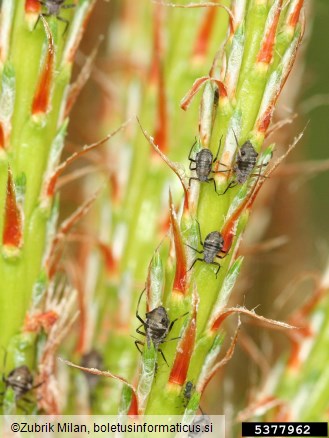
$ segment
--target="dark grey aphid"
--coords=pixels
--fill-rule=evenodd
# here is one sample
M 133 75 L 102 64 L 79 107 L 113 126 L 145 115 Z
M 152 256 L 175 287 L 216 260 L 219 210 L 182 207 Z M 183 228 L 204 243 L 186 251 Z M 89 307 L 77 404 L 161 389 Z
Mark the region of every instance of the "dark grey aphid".
M 66 0 L 38 0 L 39 3 L 46 8 L 46 12 L 41 14 L 45 17 L 55 16 L 57 20 L 61 21 L 65 23 L 65 28 L 63 34 L 64 35 L 69 25 L 69 21 L 59 15 L 62 8 L 63 9 L 73 8 L 77 5 L 73 4 L 64 4 Z M 36 24 L 38 23 L 39 19 L 38 17 L 38 20 Z
M 102 369 L 103 367 L 103 360 L 102 356 L 97 350 L 93 349 L 87 353 L 82 356 L 81 361 L 81 366 L 88 368 Z M 93 374 L 87 373 L 85 373 L 88 384 L 90 389 L 92 389 L 95 387 L 99 380 L 99 376 Z
M 247 140 L 238 151 L 236 161 L 233 170 L 238 184 L 244 184 L 248 178 L 251 174 L 256 165 L 258 154 L 255 150 L 251 142 Z
M 238 148 L 235 163 L 233 167 L 234 178 L 228 185 L 225 190 L 222 194 L 225 194 L 227 190 L 234 187 L 239 184 L 244 184 L 252 174 L 253 171 L 256 165 L 258 154 L 249 140 L 247 141 L 239 148 L 238 142 L 236 136 L 234 134 Z
M 42 384 L 33 385 L 33 376 L 29 369 L 25 364 L 21 366 L 14 369 L 9 373 L 7 377 L 3 376 L 2 379 L 5 385 L 6 390 L 10 387 L 14 392 L 16 401 L 22 399 L 26 401 L 31 401 L 23 397 L 25 394 L 41 385 Z
M 189 169 L 196 171 L 197 177 L 189 177 L 189 187 L 192 180 L 196 180 L 200 182 L 208 182 L 213 181 L 214 187 L 217 194 L 217 189 L 215 180 L 213 177 L 209 178 L 211 173 L 216 173 L 225 172 L 227 171 L 216 171 L 212 170 L 212 166 L 217 160 L 220 148 L 221 140 L 216 155 L 214 159 L 212 152 L 209 149 L 205 148 L 202 149 L 196 154 L 194 160 L 191 156 L 192 150 L 196 142 L 192 146 L 188 158 L 190 161 Z M 194 162 L 194 167 L 191 166 Z
M 136 311 L 136 316 L 141 323 L 141 324 L 136 330 L 136 332 L 146 337 L 147 344 L 150 348 L 152 342 L 156 349 L 160 352 L 165 362 L 169 366 L 167 361 L 162 351 L 159 347 L 162 343 L 174 340 L 179 339 L 179 337 L 173 338 L 166 340 L 168 334 L 172 329 L 174 324 L 180 317 L 175 319 L 171 323 L 170 321 L 167 312 L 163 306 L 156 307 L 151 311 L 146 313 L 146 320 L 144 321 L 138 313 L 140 301 L 145 289 L 144 289 L 140 295 Z M 140 345 L 145 345 L 145 343 L 139 340 L 135 340 L 135 344 L 139 351 L 142 353 L 140 349 Z M 139 328 L 143 327 L 145 332 L 142 332 Z M 182 317 L 188 314 L 185 312 L 185 314 L 181 316 Z
M 209 264 L 212 264 L 218 266 L 216 273 L 216 279 L 220 268 L 221 267 L 219 263 L 214 260 L 217 258 L 223 259 L 227 255 L 225 250 L 223 252 L 224 243 L 224 239 L 220 232 L 216 231 L 209 233 L 206 237 L 204 242 L 202 243 L 200 225 L 198 221 L 198 225 L 200 238 L 200 243 L 204 249 L 201 251 L 197 250 L 189 245 L 186 245 L 198 253 L 203 254 L 203 258 L 196 258 L 193 262 L 191 266 L 188 271 L 192 269 L 194 265 L 197 261 L 203 261 Z M 224 255 L 219 255 L 219 253 L 224 253 Z
M 204 435 L 204 433 L 209 432 L 209 428 L 211 424 L 211 421 L 209 416 L 205 414 L 201 411 L 203 415 L 199 415 L 195 417 L 190 427 L 192 426 L 194 427 L 194 431 L 189 431 L 188 436 L 188 438 L 198 438 Z M 204 429 L 207 427 L 207 430 Z
M 187 381 L 185 386 L 184 389 L 183 393 L 184 401 L 184 406 L 186 407 L 188 404 L 191 398 L 192 394 L 194 390 L 194 386 L 192 382 L 191 381 Z

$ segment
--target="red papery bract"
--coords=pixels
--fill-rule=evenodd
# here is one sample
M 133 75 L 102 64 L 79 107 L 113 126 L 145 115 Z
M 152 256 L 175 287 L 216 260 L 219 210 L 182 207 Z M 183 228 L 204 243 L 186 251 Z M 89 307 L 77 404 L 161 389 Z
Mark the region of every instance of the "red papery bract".
M 45 19 L 41 16 L 42 21 L 44 26 L 47 37 L 48 48 L 47 49 L 47 53 L 43 64 L 41 73 L 39 78 L 36 92 L 34 96 L 32 107 L 32 114 L 35 115 L 40 114 L 44 114 L 48 112 L 50 108 L 50 98 L 51 88 L 53 76 L 55 55 L 54 44 L 53 38 L 48 24 Z
M 0 148 L 4 148 L 5 146 L 5 136 L 3 126 L 1 122 L 0 125 Z
M 168 129 L 168 122 L 167 105 L 164 76 L 162 61 L 164 49 L 163 33 L 162 32 L 164 8 L 160 5 L 156 5 L 154 12 L 154 26 L 153 49 L 153 56 L 150 74 L 150 81 L 155 83 L 157 90 L 157 107 L 156 126 L 154 134 L 154 141 L 163 153 L 167 147 Z
M 296 5 L 295 9 L 294 9 L 289 17 L 288 24 L 293 27 L 295 27 L 299 20 L 300 13 L 304 3 L 304 0 L 299 0 Z
M 219 328 L 223 322 L 227 317 L 233 313 L 235 312 L 233 311 L 229 311 L 221 313 L 218 317 L 214 322 L 211 327 L 211 331 L 214 332 L 218 331 Z
M 194 295 L 192 316 L 190 321 L 184 332 L 183 336 L 180 341 L 177 349 L 173 367 L 170 374 L 169 381 L 171 383 L 177 384 L 181 386 L 183 385 L 186 379 L 190 362 L 191 357 L 193 352 L 195 342 L 196 328 L 196 324 L 197 308 L 198 300 Z
M 138 402 L 136 394 L 133 391 L 132 394 L 132 398 L 130 406 L 128 413 L 129 416 L 133 416 L 134 417 L 138 416 Z
M 117 268 L 117 264 L 114 258 L 111 248 L 107 245 L 102 242 L 99 242 L 98 244 L 104 258 L 106 270 L 109 274 L 113 274 L 116 270 Z
M 273 55 L 273 51 L 276 33 L 277 28 L 282 6 L 282 0 L 279 3 L 275 12 L 275 15 L 269 29 L 267 29 L 266 35 L 262 43 L 260 51 L 257 57 L 257 62 L 263 62 L 268 64 L 271 62 Z
M 196 39 L 194 48 L 193 53 L 195 57 L 201 57 L 205 56 L 208 46 L 215 21 L 216 14 L 218 9 L 214 7 L 210 7 L 206 12 L 198 34 Z
M 22 218 L 20 209 L 17 203 L 12 175 L 11 170 L 8 168 L 7 192 L 6 196 L 5 213 L 4 225 L 3 236 L 3 245 L 6 245 L 18 248 L 22 245 Z
M 171 192 L 170 194 L 170 215 L 172 230 L 174 241 L 176 256 L 176 269 L 173 287 L 174 291 L 177 291 L 185 295 L 187 292 L 186 276 L 187 272 L 187 264 L 185 250 L 181 235 L 180 230 L 175 211 L 172 201 Z
M 227 96 L 227 91 L 225 86 L 222 81 L 216 79 L 209 76 L 204 76 L 197 79 L 196 79 L 191 88 L 181 101 L 180 105 L 183 110 L 186 111 L 196 93 L 200 90 L 201 86 L 208 82 L 209 81 L 214 82 L 218 87 L 220 94 L 221 98 L 226 98 Z
M 28 13 L 39 13 L 41 10 L 41 4 L 37 1 L 39 0 L 26 0 L 25 3 L 25 12 Z

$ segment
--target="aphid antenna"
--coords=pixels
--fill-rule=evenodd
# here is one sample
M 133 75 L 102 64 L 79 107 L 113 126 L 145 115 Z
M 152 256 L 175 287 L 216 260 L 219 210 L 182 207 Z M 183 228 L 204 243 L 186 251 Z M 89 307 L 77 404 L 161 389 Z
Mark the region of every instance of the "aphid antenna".
M 192 162 L 195 162 L 195 160 L 191 158 L 192 151 L 197 143 L 197 138 L 195 135 L 195 140 L 191 147 L 189 154 L 188 159 Z M 191 164 L 190 162 L 190 167 L 191 165 Z
M 158 353 L 159 351 L 161 355 L 168 367 L 169 369 L 169 365 L 162 350 L 163 349 L 158 348 Z
M 139 306 L 141 301 L 141 299 L 146 290 L 146 288 L 145 286 L 141 293 L 139 297 L 137 306 L 136 311 L 136 316 L 140 321 L 141 319 L 138 314 L 139 310 Z
M 3 368 L 5 369 L 6 368 L 7 354 L 8 353 L 6 348 L 1 345 L 1 349 L 5 352 L 4 353 Z
M 185 243 L 184 245 L 188 247 L 193 250 L 199 254 L 203 254 L 204 252 L 204 250 L 201 250 L 201 251 L 195 248 L 190 245 Z M 203 247 L 203 243 L 201 235 L 201 230 L 199 221 L 196 219 L 195 219 L 198 225 L 198 228 L 199 234 L 200 243 Z M 190 271 L 198 260 L 200 261 L 204 261 L 202 260 L 204 259 L 198 258 L 194 260 L 191 266 L 187 271 L 188 272 Z
M 201 245 L 203 246 L 203 242 L 202 239 L 200 223 L 199 223 L 198 219 L 195 218 L 196 223 L 197 222 L 199 234 L 199 240 Z M 205 251 L 200 251 L 193 247 L 188 244 L 185 244 L 185 246 L 187 246 L 200 254 L 201 254 Z
M 237 137 L 235 132 L 233 128 L 232 127 L 232 131 L 234 135 L 237 146 L 238 150 L 239 149 L 239 145 Z
M 195 219 L 196 221 L 198 226 L 199 236 L 200 242 L 203 247 L 204 242 L 202 241 L 202 237 L 200 224 L 197 218 Z
M 234 187 L 238 185 L 238 183 L 237 182 L 233 180 L 233 181 L 230 182 L 225 189 L 224 192 L 217 194 L 220 195 L 224 195 L 229 189 Z
M 216 155 L 213 161 L 214 164 L 217 161 L 219 153 L 221 147 L 221 143 L 222 141 L 223 135 L 222 135 L 219 141 L 219 143 Z M 219 164 L 221 164 L 225 166 L 226 166 L 225 164 L 221 163 Z M 212 171 L 215 172 L 220 172 L 218 171 Z
M 189 314 L 189 312 L 185 312 L 185 313 L 181 315 L 172 321 L 169 327 L 168 332 L 169 333 L 172 329 L 174 324 L 180 319 L 184 317 Z M 180 337 L 175 337 L 177 338 L 172 338 L 168 340 L 164 341 L 166 342 L 178 339 L 180 339 Z

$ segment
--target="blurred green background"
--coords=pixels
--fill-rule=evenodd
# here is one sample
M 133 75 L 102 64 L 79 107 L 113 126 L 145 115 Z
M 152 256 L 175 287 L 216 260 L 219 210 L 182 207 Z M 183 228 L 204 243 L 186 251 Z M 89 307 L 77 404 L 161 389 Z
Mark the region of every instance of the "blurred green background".
M 329 128 L 329 31 L 328 27 L 329 17 L 329 4 L 328 0 L 315 0 L 313 6 L 313 11 L 314 21 L 307 24 L 310 28 L 308 30 L 311 34 L 306 56 L 306 64 L 304 76 L 304 84 L 300 100 L 300 112 L 304 114 L 305 119 L 310 121 L 303 147 L 304 147 L 306 158 L 312 160 L 328 160 Z M 329 184 L 329 172 L 323 172 L 312 179 L 309 185 L 311 203 L 310 207 L 312 219 L 311 222 L 316 245 L 324 241 L 326 242 L 325 247 L 321 250 L 328 253 L 329 232 L 328 234 L 329 202 L 328 190 Z M 323 256 L 327 256 L 324 252 Z

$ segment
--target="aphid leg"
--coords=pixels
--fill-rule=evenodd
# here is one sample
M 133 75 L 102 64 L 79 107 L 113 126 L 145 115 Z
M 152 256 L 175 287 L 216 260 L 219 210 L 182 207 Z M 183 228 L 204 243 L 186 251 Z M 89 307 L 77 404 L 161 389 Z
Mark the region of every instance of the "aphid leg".
M 255 166 L 255 168 L 258 168 L 260 172 L 262 172 L 262 168 L 267 166 L 268 164 L 269 163 L 264 164 L 262 163 L 260 164 Z M 258 178 L 262 177 L 265 178 L 269 178 L 268 176 L 264 175 L 261 173 L 254 173 L 250 175 L 253 176 L 257 176 Z
M 158 349 L 158 350 L 162 356 L 164 360 L 168 367 L 169 367 L 169 365 L 164 355 L 163 351 L 159 348 Z
M 65 23 L 65 28 L 63 34 L 62 32 L 62 36 L 65 35 L 65 34 L 67 30 L 69 25 L 69 21 L 66 19 L 58 15 L 55 17 L 60 21 Z
M 208 182 L 213 181 L 215 192 L 219 195 L 217 191 L 217 189 L 216 182 L 214 178 L 210 178 L 206 181 Z
M 223 193 L 219 194 L 220 195 L 224 195 L 229 189 L 234 187 L 238 184 L 237 182 L 233 180 L 233 181 L 230 182 L 226 188 Z
M 181 339 L 180 335 L 179 337 L 172 338 L 164 341 L 161 343 L 163 343 L 176 340 Z
M 200 254 L 203 254 L 204 251 L 202 251 L 204 250 L 200 251 L 193 247 L 187 244 L 184 245 L 187 246 L 191 249 L 192 249 L 196 252 Z
M 44 17 L 49 17 L 52 15 L 48 13 L 41 13 L 43 14 L 39 14 L 36 22 L 33 29 L 35 29 L 39 21 L 41 16 Z M 42 4 L 44 4 L 43 2 Z
M 234 130 L 232 129 L 236 142 L 238 148 L 239 148 L 239 144 L 237 138 L 237 137 Z
M 191 161 L 195 162 L 195 160 L 191 158 L 191 154 L 194 147 L 197 142 L 196 136 L 195 139 L 194 143 L 193 143 L 189 153 L 188 159 Z
M 139 312 L 139 307 L 142 296 L 145 291 L 145 288 L 144 288 L 140 295 L 137 306 L 136 311 L 136 316 L 139 321 L 145 326 L 145 322 L 140 316 L 138 312 Z
M 177 321 L 178 320 L 181 318 L 182 318 L 188 314 L 190 312 L 187 312 L 182 315 L 173 320 L 170 324 L 168 331 L 168 333 L 172 330 L 173 326 Z M 176 338 L 174 338 L 167 340 L 170 341 L 175 339 L 179 339 L 180 337 Z
M 187 272 L 188 272 L 192 269 L 194 265 L 197 261 L 202 261 L 200 262 L 205 261 L 203 259 L 199 258 L 198 258 L 194 260 L 191 266 L 188 270 Z
M 144 326 L 144 323 L 140 325 L 136 330 L 137 333 L 141 335 L 146 336 L 146 333 L 145 333 L 140 330 L 140 328 Z
M 140 345 L 143 345 L 144 347 L 145 343 L 139 340 L 136 340 L 135 343 L 136 347 L 141 354 L 143 353 L 141 349 L 140 350 Z
M 41 16 L 41 15 L 46 16 L 48 15 L 45 14 L 39 14 L 35 24 L 33 30 L 36 28 Z
M 196 219 L 197 225 L 198 223 L 198 228 L 200 240 L 200 243 L 203 247 L 204 245 L 204 244 L 202 240 L 201 229 L 199 221 Z M 203 253 L 203 252 L 204 251 L 200 252 Z
M 196 167 L 191 167 L 193 163 L 197 162 L 195 160 L 191 160 L 190 164 L 189 165 L 189 169 L 192 170 L 196 170 Z
M 218 266 L 217 270 L 215 274 L 216 275 L 216 279 L 217 279 L 218 273 L 221 267 L 221 265 L 217 262 L 212 262 L 211 264 Z
M 190 177 L 189 180 L 189 187 L 190 189 L 191 181 L 192 180 L 194 180 L 198 181 L 200 180 L 196 177 Z M 192 169 L 190 170 L 194 170 L 196 169 Z
M 217 161 L 219 152 L 220 150 L 222 140 L 223 136 L 223 134 L 220 139 L 218 148 L 215 158 L 213 159 L 213 163 L 215 163 Z

